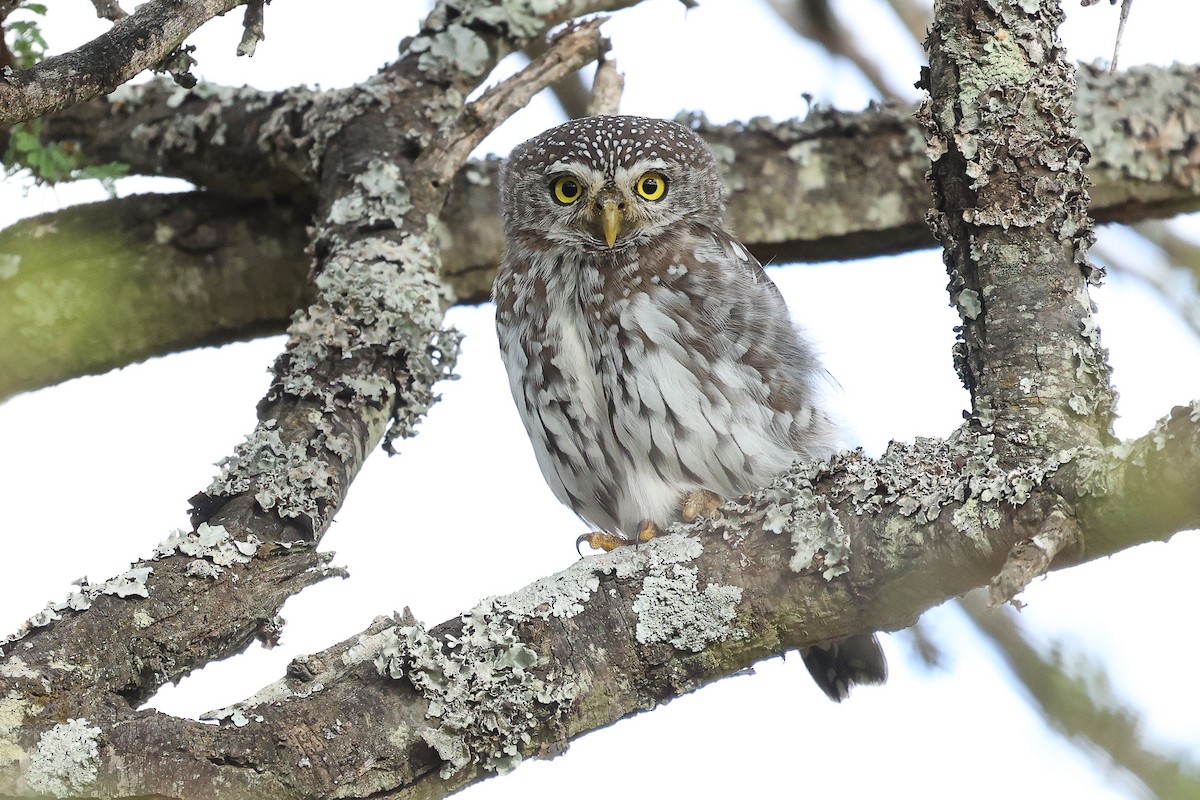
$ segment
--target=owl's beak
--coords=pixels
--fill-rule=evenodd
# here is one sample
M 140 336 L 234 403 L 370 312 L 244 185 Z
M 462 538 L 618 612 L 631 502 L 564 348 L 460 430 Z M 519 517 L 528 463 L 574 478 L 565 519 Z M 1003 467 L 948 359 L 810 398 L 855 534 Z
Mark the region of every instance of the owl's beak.
M 602 229 L 608 246 L 612 248 L 620 232 L 623 219 L 623 213 L 616 199 L 606 198 L 603 202 L 601 212 Z

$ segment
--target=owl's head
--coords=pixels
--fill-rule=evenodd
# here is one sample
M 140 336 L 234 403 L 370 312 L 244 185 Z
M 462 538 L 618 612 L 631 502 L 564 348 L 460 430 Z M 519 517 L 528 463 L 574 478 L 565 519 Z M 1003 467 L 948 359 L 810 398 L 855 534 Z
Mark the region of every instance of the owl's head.
M 631 116 L 596 116 L 571 121 L 540 134 L 515 148 L 502 171 L 501 197 L 507 235 L 532 234 L 589 251 L 609 251 L 651 241 L 682 220 L 703 221 L 719 227 L 723 214 L 725 193 L 716 161 L 708 146 L 692 130 L 671 121 Z

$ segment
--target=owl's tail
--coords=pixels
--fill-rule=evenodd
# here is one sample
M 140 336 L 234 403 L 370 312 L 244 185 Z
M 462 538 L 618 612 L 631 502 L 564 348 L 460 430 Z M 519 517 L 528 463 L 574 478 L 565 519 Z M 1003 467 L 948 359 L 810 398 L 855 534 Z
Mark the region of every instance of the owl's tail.
M 833 701 L 838 702 L 847 699 L 851 686 L 863 684 L 884 684 L 887 676 L 887 667 L 885 658 L 875 634 L 853 636 L 836 643 L 818 645 L 800 650 L 800 654 L 811 676 L 820 689 Z

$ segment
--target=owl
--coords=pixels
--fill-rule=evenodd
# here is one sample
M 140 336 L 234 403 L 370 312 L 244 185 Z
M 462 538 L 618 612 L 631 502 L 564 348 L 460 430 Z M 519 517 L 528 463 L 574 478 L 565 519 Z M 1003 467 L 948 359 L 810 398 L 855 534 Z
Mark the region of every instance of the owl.
M 821 397 L 827 377 L 811 345 L 792 322 L 782 296 L 758 262 L 729 231 L 724 218 L 725 190 L 713 152 L 692 130 L 671 121 L 629 116 L 596 116 L 559 125 L 517 146 L 504 166 L 499 184 L 507 248 L 494 285 L 498 338 L 512 393 L 544 477 L 557 498 L 602 534 L 584 539 L 599 544 L 641 541 L 680 517 L 710 511 L 719 501 L 764 486 L 798 459 L 826 458 L 836 451 L 844 435 Z M 887 667 L 875 636 L 865 635 L 801 651 L 818 686 L 833 700 L 844 700 L 852 684 L 884 682 Z

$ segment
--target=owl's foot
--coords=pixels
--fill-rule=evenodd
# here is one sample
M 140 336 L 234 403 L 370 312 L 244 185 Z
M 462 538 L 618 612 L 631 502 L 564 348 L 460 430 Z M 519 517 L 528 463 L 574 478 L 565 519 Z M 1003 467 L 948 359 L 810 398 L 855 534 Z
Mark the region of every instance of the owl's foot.
M 723 502 L 722 498 L 716 494 L 706 489 L 701 489 L 686 493 L 683 497 L 680 508 L 680 517 L 684 522 L 691 523 L 697 520 L 711 517 Z
M 660 534 L 657 527 L 652 521 L 643 521 L 639 527 L 636 539 L 631 540 L 619 535 L 605 532 L 597 531 L 581 535 L 577 540 L 576 545 L 578 552 L 581 545 L 585 543 L 594 549 L 598 549 L 610 552 L 618 547 L 638 544 L 649 540 Z

